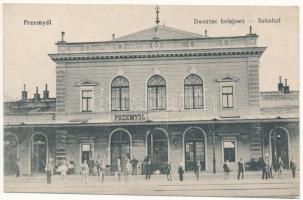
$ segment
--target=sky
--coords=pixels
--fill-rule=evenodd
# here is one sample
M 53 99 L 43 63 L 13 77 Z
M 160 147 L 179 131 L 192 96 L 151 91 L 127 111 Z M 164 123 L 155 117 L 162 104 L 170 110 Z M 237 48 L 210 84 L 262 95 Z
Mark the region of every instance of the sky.
M 111 40 L 113 32 L 118 37 L 132 33 L 155 26 L 155 5 L 84 5 L 42 4 L 31 5 L 13 4 L 6 4 L 4 8 L 4 23 L 3 30 L 4 52 L 4 101 L 12 101 L 20 99 L 24 83 L 28 92 L 28 97 L 32 98 L 37 85 L 41 95 L 47 82 L 51 97 L 55 97 L 56 85 L 56 64 L 49 58 L 48 54 L 57 52 L 55 42 L 59 41 L 61 31 L 65 31 L 65 41 L 70 42 L 101 41 Z M 187 31 L 202 34 L 207 28 L 209 37 L 232 36 L 246 35 L 249 31 L 249 26 L 253 26 L 253 33 L 259 34 L 258 45 L 267 47 L 260 60 L 260 91 L 276 91 L 279 75 L 287 79 L 291 90 L 299 90 L 299 24 L 298 7 L 283 6 L 277 7 L 245 6 L 208 6 L 160 5 L 160 24 Z M 208 20 L 237 19 L 245 20 L 245 24 L 195 24 L 194 19 Z M 24 20 L 50 20 L 52 24 L 48 26 L 32 26 L 24 25 Z M 258 23 L 258 18 L 280 18 L 280 23 Z

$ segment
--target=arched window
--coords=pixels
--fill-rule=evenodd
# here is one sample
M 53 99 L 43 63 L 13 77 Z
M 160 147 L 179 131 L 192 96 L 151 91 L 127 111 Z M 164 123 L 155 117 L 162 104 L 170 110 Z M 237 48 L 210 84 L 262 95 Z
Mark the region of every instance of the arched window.
M 165 110 L 166 108 L 166 85 L 165 81 L 162 77 L 158 75 L 154 75 L 149 79 L 147 87 L 148 87 L 148 109 L 151 110 Z
M 112 82 L 111 87 L 111 103 L 112 111 L 125 111 L 129 110 L 129 103 L 130 105 L 129 97 L 129 83 L 127 79 L 121 76 L 117 76 Z
M 192 74 L 187 77 L 184 82 L 184 108 L 187 109 L 203 109 L 203 100 L 204 102 L 203 95 L 203 82 L 201 78 L 199 76 Z

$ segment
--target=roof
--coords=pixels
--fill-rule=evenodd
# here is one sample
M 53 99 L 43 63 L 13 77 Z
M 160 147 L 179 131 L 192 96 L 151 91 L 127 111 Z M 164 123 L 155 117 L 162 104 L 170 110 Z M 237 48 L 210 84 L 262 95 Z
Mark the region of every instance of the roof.
M 205 36 L 195 33 L 185 31 L 169 27 L 158 25 L 160 26 L 156 26 L 140 31 L 124 36 L 114 39 L 117 41 L 122 41 L 141 40 L 152 40 L 157 38 L 162 40 L 171 39 L 181 39 L 200 38 L 204 38 Z M 156 30 L 158 27 L 158 37 L 157 37 Z
M 56 99 L 54 98 L 50 98 L 46 99 L 42 99 L 38 101 L 34 101 L 34 99 L 21 100 L 17 101 L 8 102 L 4 102 L 4 114 L 7 115 L 22 115 L 26 114 L 45 113 L 54 113 L 56 109 Z
M 269 111 L 281 113 L 281 112 L 288 113 L 294 112 L 299 112 L 299 91 L 292 91 L 288 93 L 285 94 L 280 92 L 274 91 L 269 91 L 265 92 L 260 92 L 260 103 L 261 111 Z

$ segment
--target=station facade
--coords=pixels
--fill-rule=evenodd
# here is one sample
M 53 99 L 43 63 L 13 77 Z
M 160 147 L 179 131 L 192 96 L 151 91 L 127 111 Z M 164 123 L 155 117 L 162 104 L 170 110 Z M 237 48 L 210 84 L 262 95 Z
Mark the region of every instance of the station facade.
M 80 171 L 79 165 L 85 160 L 99 158 L 104 160 L 108 166 L 115 166 L 117 158 L 136 158 L 141 164 L 147 155 L 152 159 L 154 170 L 162 171 L 169 160 L 172 164 L 172 168 L 176 171 L 181 160 L 186 172 L 194 171 L 194 163 L 200 162 L 202 171 L 211 172 L 223 171 L 223 160 L 229 160 L 233 169 L 237 168 L 237 162 L 242 158 L 248 165 L 264 158 L 273 162 L 277 157 L 281 157 L 287 169 L 292 156 L 299 164 L 299 91 L 289 91 L 289 86 L 279 83 L 279 91 L 259 92 L 260 57 L 266 48 L 257 45 L 258 36 L 250 31 L 247 35 L 228 37 L 212 37 L 158 25 L 157 26 L 122 37 L 102 42 L 66 42 L 64 38 L 56 43 L 58 48 L 57 53 L 49 55 L 56 65 L 56 99 L 51 99 L 46 88 L 42 99 L 36 91 L 35 99 L 28 99 L 24 89 L 21 101 L 5 103 L 4 118 L 4 154 L 5 174 L 9 175 L 17 158 L 21 159 L 23 175 L 34 175 L 44 173 L 45 164 L 51 157 L 57 166 L 63 160 L 73 161 L 76 174 Z M 125 165 L 122 161 L 122 171 Z

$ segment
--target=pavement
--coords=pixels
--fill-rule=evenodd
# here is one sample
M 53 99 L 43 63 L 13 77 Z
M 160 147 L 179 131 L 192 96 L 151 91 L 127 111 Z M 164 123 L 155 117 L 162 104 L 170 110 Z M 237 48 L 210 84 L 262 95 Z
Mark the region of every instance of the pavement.
M 46 176 L 23 176 L 19 178 L 10 176 L 4 177 L 4 192 L 14 192 L 31 193 L 35 192 L 44 193 L 65 193 L 88 194 L 92 194 L 131 195 L 139 195 L 180 196 L 215 197 L 257 197 L 288 198 L 299 198 L 300 192 L 300 181 L 298 171 L 296 179 L 291 177 L 290 171 L 285 170 L 283 179 L 278 179 L 276 174 L 274 174 L 274 179 L 264 180 L 261 179 L 261 172 L 246 172 L 244 179 L 237 180 L 237 176 L 236 172 L 231 173 L 229 180 L 224 180 L 224 173 L 218 173 L 214 174 L 205 172 L 200 174 L 200 179 L 198 182 L 193 173 L 185 173 L 183 182 L 178 180 L 177 174 L 173 174 L 173 182 L 167 181 L 165 175 L 152 175 L 150 180 L 146 181 L 144 175 L 136 175 L 131 177 L 129 182 L 125 182 L 125 177 L 121 175 L 121 182 L 114 182 L 114 176 L 106 176 L 104 184 L 99 181 L 97 176 L 89 176 L 87 184 L 82 184 L 80 175 L 68 175 L 64 181 L 61 180 L 59 175 L 52 176 L 52 184 L 46 184 Z

